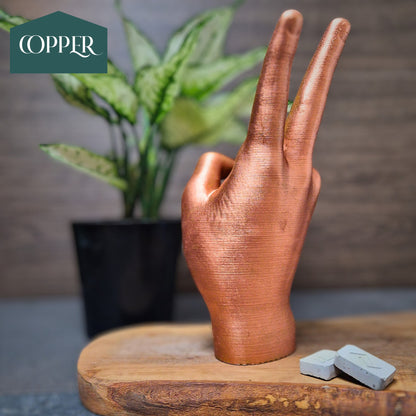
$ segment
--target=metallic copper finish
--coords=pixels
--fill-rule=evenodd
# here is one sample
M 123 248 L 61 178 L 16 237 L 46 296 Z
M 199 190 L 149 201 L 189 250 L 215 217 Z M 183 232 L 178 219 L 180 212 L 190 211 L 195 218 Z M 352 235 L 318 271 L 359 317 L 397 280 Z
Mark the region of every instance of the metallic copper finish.
M 219 360 L 234 364 L 256 364 L 279 359 L 293 352 L 295 348 L 295 324 L 289 301 L 291 286 L 307 230 L 320 191 L 320 175 L 312 167 L 312 150 L 322 115 L 331 79 L 350 28 L 349 22 L 344 19 L 334 19 L 326 31 L 309 66 L 290 113 L 286 120 L 286 107 L 291 67 L 302 25 L 302 15 L 293 9 L 282 14 L 274 31 L 264 62 L 258 85 L 247 137 L 239 152 L 235 161 L 219 153 L 207 153 L 202 156 L 184 192 L 182 200 L 182 220 L 184 252 L 193 277 L 208 307 L 212 321 L 215 355 Z

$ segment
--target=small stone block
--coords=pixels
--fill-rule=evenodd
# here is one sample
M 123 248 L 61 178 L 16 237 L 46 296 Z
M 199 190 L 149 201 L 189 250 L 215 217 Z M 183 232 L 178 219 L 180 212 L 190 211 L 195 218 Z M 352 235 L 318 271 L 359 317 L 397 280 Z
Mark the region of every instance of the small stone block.
M 305 375 L 309 375 L 315 377 L 325 380 L 329 380 L 337 376 L 339 372 L 335 366 L 334 363 L 336 355 L 336 351 L 328 350 L 324 349 L 317 352 L 301 359 L 300 360 L 300 372 Z
M 339 350 L 338 350 L 335 359 L 335 366 L 347 374 L 369 387 L 375 390 L 382 390 L 393 381 L 396 368 L 390 364 L 371 354 L 353 345 L 346 345 Z

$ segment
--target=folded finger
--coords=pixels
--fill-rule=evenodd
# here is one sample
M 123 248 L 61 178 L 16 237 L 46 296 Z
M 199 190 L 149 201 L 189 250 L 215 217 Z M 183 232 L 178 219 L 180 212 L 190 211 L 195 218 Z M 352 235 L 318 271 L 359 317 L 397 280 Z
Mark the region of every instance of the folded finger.
M 220 187 L 221 181 L 227 177 L 231 171 L 234 165 L 234 160 L 222 154 L 213 152 L 209 152 L 202 155 L 198 162 L 194 172 L 186 188 L 182 199 L 183 203 L 189 202 L 205 201 L 211 193 Z

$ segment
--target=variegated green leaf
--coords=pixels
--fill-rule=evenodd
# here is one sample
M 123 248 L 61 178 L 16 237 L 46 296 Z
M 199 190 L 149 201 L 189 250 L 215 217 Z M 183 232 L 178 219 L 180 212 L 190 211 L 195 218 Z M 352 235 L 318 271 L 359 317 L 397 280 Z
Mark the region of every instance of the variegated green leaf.
M 161 126 L 161 141 L 163 146 L 168 149 L 175 149 L 190 143 L 198 141 L 201 136 L 209 129 L 209 123 L 206 117 L 203 106 L 193 99 L 179 98 L 176 101 L 171 111 L 164 120 Z
M 196 44 L 200 30 L 205 25 L 207 21 L 202 21 L 192 28 L 175 54 L 171 55 L 169 60 L 165 61 L 161 65 L 144 69 L 137 75 L 135 83 L 135 89 L 139 97 L 141 103 L 146 110 L 151 124 L 159 123 L 171 109 L 176 98 L 179 94 L 180 90 L 180 81 L 183 70 Z
M 102 156 L 80 147 L 62 144 L 44 144 L 39 147 L 51 157 L 56 160 L 72 167 L 89 175 L 99 179 L 121 190 L 127 190 L 127 185 L 126 181 L 118 176 L 115 163 L 108 159 Z
M 115 6 L 119 13 L 122 20 L 128 47 L 134 70 L 136 74 L 142 69 L 149 66 L 154 66 L 160 63 L 160 57 L 152 42 L 144 35 L 134 23 L 124 15 L 121 5 L 121 0 L 115 0 Z
M 116 112 L 121 116 L 125 118 L 131 123 L 135 123 L 136 119 L 136 114 L 138 110 L 138 99 L 134 91 L 128 82 L 125 76 L 114 64 L 109 61 L 107 74 L 73 74 L 83 85 L 95 93 L 113 107 Z
M 197 101 L 190 99 L 182 98 L 177 100 L 173 110 L 166 118 L 162 126 L 162 144 L 165 148 L 174 149 L 190 144 L 214 145 L 221 141 L 226 142 L 241 144 L 245 137 L 247 126 L 231 116 L 226 117 L 213 113 L 210 108 L 202 107 Z
M 210 21 L 201 32 L 198 41 L 197 46 L 191 56 L 188 64 L 203 64 L 210 63 L 222 57 L 227 33 L 233 19 L 235 11 L 235 7 L 224 7 L 203 13 L 201 17 L 209 17 Z
M 109 112 L 105 109 L 96 104 L 89 90 L 74 76 L 70 74 L 51 74 L 56 89 L 64 99 L 66 101 L 70 104 L 80 108 L 88 113 L 99 115 L 111 122 L 111 118 Z
M 184 95 L 202 99 L 223 87 L 227 83 L 239 75 L 257 64 L 264 59 L 267 47 L 261 47 L 239 55 L 228 56 L 208 64 L 189 67 L 185 70 L 181 87 Z
M 136 74 L 142 69 L 150 66 L 154 66 L 160 64 L 160 57 L 154 46 L 148 38 L 135 26 L 133 22 L 123 16 L 123 25 L 134 70 Z
M 166 116 L 161 129 L 163 146 L 169 149 L 174 149 L 188 144 L 195 143 L 208 142 L 210 137 L 218 137 L 219 132 L 230 120 L 235 118 L 238 114 L 241 104 L 247 101 L 252 101 L 257 83 L 257 79 L 251 79 L 244 82 L 233 92 L 221 94 L 207 104 L 202 104 L 193 99 L 185 98 L 181 98 L 177 100 L 171 112 Z M 217 139 L 212 138 L 212 143 Z
M 20 16 L 13 16 L 9 15 L 4 11 L 0 9 L 0 28 L 7 31 L 8 32 L 10 32 L 10 29 L 21 24 L 27 23 L 29 20 L 24 18 Z
M 211 10 L 202 13 L 195 16 L 189 20 L 173 34 L 168 44 L 165 54 L 165 59 L 167 60 L 176 53 L 189 32 L 201 22 L 208 19 L 209 23 L 201 30 L 197 45 L 189 60 L 189 64 L 200 63 L 208 63 L 217 59 L 223 55 L 223 49 L 227 32 L 231 23 L 236 7 L 224 7 Z
M 254 92 L 251 97 L 244 102 L 242 102 L 236 111 L 236 116 L 243 119 L 249 119 L 251 115 L 254 99 L 254 94 L 255 96 Z
M 112 76 L 116 76 L 126 81 L 127 83 L 127 78 L 123 71 L 121 71 L 109 58 L 107 61 L 107 74 Z
M 224 122 L 217 125 L 215 129 L 209 130 L 203 135 L 199 139 L 197 143 L 201 145 L 213 146 L 221 142 L 231 143 L 232 144 L 241 145 L 245 139 L 247 134 L 247 123 L 242 122 L 236 119 L 230 118 L 229 120 L 225 120 Z
M 251 78 L 242 82 L 237 88 L 232 91 L 219 94 L 212 98 L 209 103 L 208 109 L 210 118 L 214 119 L 221 116 L 225 117 L 231 115 L 239 117 L 243 117 L 243 109 L 246 107 L 252 107 L 252 105 L 258 81 L 258 78 Z

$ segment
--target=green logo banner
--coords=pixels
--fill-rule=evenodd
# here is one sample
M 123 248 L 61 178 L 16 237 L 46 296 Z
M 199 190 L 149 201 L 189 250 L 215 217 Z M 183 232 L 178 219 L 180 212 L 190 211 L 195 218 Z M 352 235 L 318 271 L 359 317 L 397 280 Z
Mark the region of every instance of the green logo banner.
M 107 73 L 107 29 L 103 27 L 65 13 L 58 11 L 10 29 L 10 73 Z

